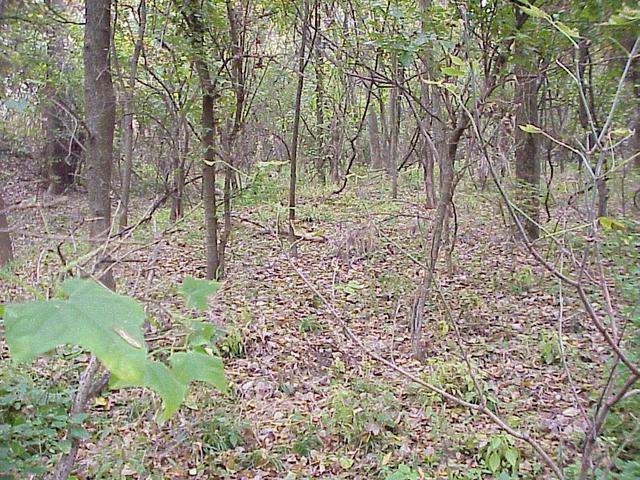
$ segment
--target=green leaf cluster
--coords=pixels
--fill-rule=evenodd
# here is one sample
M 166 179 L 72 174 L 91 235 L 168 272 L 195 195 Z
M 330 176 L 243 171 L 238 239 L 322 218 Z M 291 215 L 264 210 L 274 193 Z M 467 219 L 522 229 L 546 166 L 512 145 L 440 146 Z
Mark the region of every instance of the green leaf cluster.
M 77 345 L 93 354 L 112 374 L 110 386 L 114 388 L 132 387 L 136 386 L 150 388 L 160 396 L 164 404 L 158 420 L 163 423 L 179 408 L 186 395 L 188 384 L 194 381 L 205 381 L 222 391 L 226 390 L 222 360 L 202 352 L 176 352 L 169 359 L 169 367 L 160 361 L 151 359 L 145 343 L 142 328 L 146 316 L 142 306 L 132 298 L 117 294 L 92 280 L 82 279 L 68 279 L 61 286 L 63 298 L 5 306 L 5 325 L 7 341 L 12 357 L 19 362 L 28 362 L 60 345 Z M 187 300 L 187 304 L 199 307 L 206 306 L 206 298 L 219 287 L 211 282 L 189 278 L 181 289 Z

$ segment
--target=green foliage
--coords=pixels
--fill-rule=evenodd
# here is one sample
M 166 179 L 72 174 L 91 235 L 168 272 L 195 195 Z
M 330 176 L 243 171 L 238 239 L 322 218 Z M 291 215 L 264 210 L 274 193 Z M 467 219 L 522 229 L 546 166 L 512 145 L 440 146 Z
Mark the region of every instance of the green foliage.
M 279 472 L 283 472 L 285 469 L 283 462 L 275 455 L 264 448 L 259 448 L 247 453 L 244 457 L 242 463 L 248 468 L 265 468 L 272 467 Z
M 336 285 L 336 290 L 343 291 L 346 295 L 354 297 L 358 296 L 362 290 L 363 290 L 367 287 L 356 280 L 352 280 L 344 284 Z
M 475 385 L 473 379 L 469 373 L 466 364 L 460 362 L 446 361 L 435 359 L 429 359 L 427 362 L 430 370 L 422 375 L 425 381 L 450 393 L 470 402 L 476 403 L 480 403 L 480 397 Z M 476 377 L 483 394 L 487 402 L 490 407 L 497 403 L 488 385 L 484 382 L 482 372 L 476 372 Z M 439 398 L 438 394 L 428 391 L 418 384 L 413 384 L 411 388 L 412 393 L 425 397 L 426 403 L 431 404 L 434 400 Z
M 62 283 L 61 290 L 65 298 L 7 306 L 5 314 L 6 337 L 13 358 L 19 362 L 28 362 L 59 345 L 68 344 L 78 345 L 91 352 L 117 377 L 129 382 L 140 382 L 144 373 L 139 366 L 146 362 L 146 349 L 141 328 L 145 317 L 143 308 L 135 300 L 115 293 L 90 280 L 70 279 Z
M 205 381 L 224 391 L 225 383 L 221 360 L 200 352 L 177 352 L 170 358 L 171 370 L 162 362 L 149 359 L 142 328 L 145 315 L 142 306 L 133 299 L 115 293 L 91 280 L 69 279 L 60 286 L 64 298 L 7 306 L 5 314 L 5 324 L 7 341 L 14 360 L 26 362 L 63 344 L 78 345 L 95 355 L 112 374 L 110 386 L 116 388 L 143 386 L 153 390 L 163 399 L 164 407 L 158 418 L 162 422 L 169 418 L 180 406 L 185 396 L 188 384 L 194 380 Z M 197 305 L 206 304 L 206 292 L 214 291 L 209 284 L 203 291 L 202 284 L 193 281 L 184 289 Z
M 178 352 L 173 354 L 170 359 L 173 372 L 180 382 L 184 384 L 188 384 L 194 381 L 201 381 L 214 386 L 220 391 L 225 392 L 227 388 L 224 376 L 224 371 L 222 359 L 218 357 L 214 357 L 199 352 L 192 351 L 188 352 Z
M 258 162 L 255 169 L 253 176 L 247 188 L 243 190 L 238 200 L 239 204 L 247 206 L 267 204 L 273 205 L 278 203 L 282 198 L 283 186 L 283 181 L 288 170 L 288 161 L 270 161 L 268 162 Z
M 343 443 L 356 448 L 372 449 L 376 445 L 383 444 L 388 441 L 391 435 L 398 430 L 397 418 L 399 405 L 394 395 L 378 386 L 368 382 L 363 384 L 355 385 L 350 389 L 335 387 L 331 393 L 329 401 L 330 412 L 324 416 L 323 422 L 329 431 Z
M 525 266 L 515 271 L 512 277 L 512 281 L 511 286 L 513 292 L 517 294 L 523 294 L 528 292 L 535 287 L 536 283 L 535 275 L 533 271 L 530 266 Z
M 317 449 L 322 445 L 316 434 L 312 431 L 305 431 L 297 435 L 293 443 L 292 448 L 293 453 L 294 453 L 300 457 L 310 457 L 313 450 Z
M 630 460 L 626 461 L 622 460 L 616 460 L 615 467 L 617 471 L 611 474 L 609 478 L 613 480 L 637 480 L 640 476 L 640 461 L 636 460 Z
M 492 437 L 488 443 L 481 449 L 480 456 L 481 462 L 493 475 L 502 474 L 505 472 L 509 472 L 513 473 L 517 472 L 520 460 L 520 454 L 511 437 L 505 433 L 501 433 Z M 506 478 L 510 478 L 507 474 Z
M 322 326 L 315 317 L 311 316 L 306 316 L 302 318 L 302 319 L 298 328 L 301 333 L 310 333 L 317 332 L 322 330 Z
M 223 452 L 229 450 L 234 449 L 245 444 L 244 431 L 250 428 L 250 424 L 227 412 L 221 411 L 217 411 L 213 417 L 203 425 L 201 432 L 204 448 L 206 452 L 211 453 Z
M 385 477 L 384 476 L 385 480 L 418 480 L 420 477 L 419 473 L 414 469 L 404 464 L 402 464 L 397 467 L 393 473 L 391 473 Z
M 196 351 L 203 353 L 213 353 L 217 355 L 229 358 L 236 358 L 241 357 L 244 353 L 244 339 L 241 330 L 233 326 L 221 330 L 212 324 L 200 321 L 192 321 L 190 324 L 190 331 L 187 338 L 187 344 Z
M 187 344 L 191 349 L 205 353 L 206 349 L 214 346 L 217 341 L 221 338 L 224 332 L 216 327 L 216 326 L 210 323 L 198 320 L 193 320 L 189 322 L 189 332 L 187 338 Z
M 555 363 L 561 358 L 561 354 L 558 335 L 554 330 L 553 332 L 544 332 L 539 336 L 538 343 L 538 347 L 541 358 L 546 365 L 550 365 Z
M 219 282 L 198 279 L 186 275 L 178 292 L 184 296 L 187 307 L 196 308 L 203 310 L 207 308 L 207 304 L 208 298 L 212 295 L 219 289 L 221 285 Z
M 228 358 L 236 358 L 244 356 L 244 339 L 240 329 L 235 327 L 231 327 L 226 330 L 225 336 L 216 344 L 219 354 Z
M 5 475 L 34 475 L 45 473 L 50 469 L 49 457 L 69 451 L 72 438 L 87 438 L 87 433 L 81 424 L 86 415 L 76 415 L 70 418 L 67 411 L 71 395 L 69 390 L 52 386 L 46 388 L 36 385 L 27 375 L 17 374 L 9 370 L 2 374 L 0 384 L 0 479 Z

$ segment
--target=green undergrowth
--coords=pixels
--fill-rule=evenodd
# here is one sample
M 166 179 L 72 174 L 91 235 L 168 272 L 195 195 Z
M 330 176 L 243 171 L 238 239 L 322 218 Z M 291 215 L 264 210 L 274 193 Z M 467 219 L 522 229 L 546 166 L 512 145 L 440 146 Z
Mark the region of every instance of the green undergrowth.
M 2 361 L 0 365 L 0 441 L 0 478 L 21 478 L 25 475 L 39 475 L 49 471 L 59 455 L 68 452 L 73 438 L 85 439 L 89 436 L 82 424 L 88 415 L 79 415 L 69 416 L 68 409 L 74 390 L 63 381 L 52 383 L 33 369 L 21 369 Z

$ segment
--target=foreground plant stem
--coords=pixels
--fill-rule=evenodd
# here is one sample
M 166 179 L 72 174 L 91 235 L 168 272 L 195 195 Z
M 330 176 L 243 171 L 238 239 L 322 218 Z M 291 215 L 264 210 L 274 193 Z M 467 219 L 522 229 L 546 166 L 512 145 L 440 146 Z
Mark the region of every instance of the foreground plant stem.
M 93 380 L 100 369 L 100 364 L 96 357 L 92 355 L 87 366 L 82 374 L 80 378 L 78 389 L 70 412 L 71 416 L 83 413 L 85 413 L 88 402 L 105 387 L 109 379 L 109 375 L 105 374 L 93 384 Z M 70 451 L 62 456 L 54 471 L 48 478 L 48 480 L 66 480 L 70 474 L 75 463 L 79 447 L 80 440 L 77 438 L 72 438 Z

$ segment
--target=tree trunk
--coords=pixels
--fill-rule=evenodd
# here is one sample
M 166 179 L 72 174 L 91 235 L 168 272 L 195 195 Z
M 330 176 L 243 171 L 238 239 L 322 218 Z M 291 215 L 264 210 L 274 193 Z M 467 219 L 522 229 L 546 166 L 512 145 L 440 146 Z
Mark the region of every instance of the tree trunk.
M 516 83 L 514 97 L 514 102 L 517 106 L 516 113 L 515 144 L 516 177 L 518 184 L 518 203 L 522 213 L 518 215 L 519 219 L 523 226 L 529 240 L 536 240 L 539 235 L 539 197 L 541 169 L 538 154 L 538 135 L 523 131 L 519 126 L 529 124 L 538 126 L 539 122 L 538 118 L 537 95 L 539 81 L 537 73 L 528 71 L 526 67 L 519 65 L 516 68 Z
M 634 106 L 631 112 L 629 127 L 634 133 L 630 141 L 631 155 L 635 155 L 633 165 L 640 170 L 640 60 L 637 56 L 631 61 L 630 70 L 627 79 L 628 84 L 632 90 Z M 633 30 L 628 28 L 628 33 L 622 41 L 622 45 L 631 53 L 636 39 L 632 34 Z
M 112 81 L 110 59 L 111 25 L 111 0 L 85 0 L 84 65 L 85 122 L 88 132 L 87 147 L 87 184 L 91 214 L 90 233 L 93 242 L 97 245 L 108 241 L 111 225 L 111 209 L 110 194 L 115 116 L 115 98 Z M 99 379 L 94 385 L 93 381 L 100 367 L 98 360 L 92 355 L 88 365 L 82 374 L 71 411 L 72 414 L 83 413 L 92 396 L 104 386 Z M 66 480 L 73 469 L 79 448 L 79 439 L 74 439 L 69 452 L 62 456 L 49 478 L 53 480 Z M 106 287 L 115 290 L 115 283 L 112 272 L 108 269 L 111 261 L 103 256 L 98 258 L 95 273 Z
M 86 20 L 84 40 L 84 62 L 85 84 L 84 88 L 86 120 L 88 138 L 86 143 L 87 155 L 87 185 L 91 215 L 90 234 L 96 246 L 108 240 L 111 227 L 111 204 L 110 195 L 115 115 L 115 99 L 111 75 L 110 54 L 111 26 L 111 0 L 86 0 Z M 115 285 L 112 272 L 108 271 L 102 275 L 101 280 L 104 284 L 113 289 Z M 111 261 L 106 258 L 98 258 L 97 272 L 104 270 Z
M 58 195 L 62 193 L 74 183 L 74 177 L 81 153 L 81 147 L 77 137 L 77 132 L 73 132 L 65 125 L 63 120 L 67 115 L 60 106 L 64 94 L 60 90 L 60 83 L 59 79 L 63 72 L 66 61 L 66 50 L 64 42 L 64 31 L 61 23 L 54 22 L 49 31 L 49 37 L 47 43 L 47 54 L 51 63 L 47 68 L 46 103 L 44 111 L 45 143 L 43 154 L 46 163 L 45 167 L 48 184 L 48 193 Z M 65 8 L 64 2 L 60 0 L 54 0 L 51 5 L 54 10 L 61 11 Z
M 186 124 L 186 120 L 182 116 L 180 124 L 184 132 L 184 140 L 182 146 L 177 145 L 173 157 L 172 172 L 173 180 L 172 185 L 171 210 L 170 219 L 173 223 L 182 218 L 184 211 L 183 201 L 185 181 L 185 157 L 189 149 L 190 131 Z M 177 130 L 179 135 L 180 129 Z
M 342 156 L 342 151 L 343 139 L 342 130 L 344 123 L 342 116 L 342 110 L 337 107 L 331 123 L 331 144 L 330 167 L 330 176 L 333 183 L 337 185 L 340 181 L 340 174 L 339 170 L 340 160 Z
M 74 183 L 76 170 L 81 154 L 81 147 L 76 134 L 69 135 L 62 120 L 64 112 L 55 105 L 59 98 L 52 92 L 45 110 L 44 121 L 46 131 L 43 155 L 46 163 L 46 171 L 48 183 L 48 193 L 55 195 L 61 194 Z
M 435 156 L 433 151 L 427 140 L 423 135 L 421 150 L 419 154 L 423 168 L 424 185 L 426 198 L 425 203 L 426 208 L 433 209 L 436 204 L 436 199 L 434 181 L 434 172 Z M 420 54 L 420 58 L 422 66 L 422 82 L 420 82 L 420 97 L 422 105 L 430 109 L 437 117 L 440 113 L 439 93 L 426 82 L 433 79 L 432 64 L 429 60 L 429 54 L 425 51 Z M 423 18 L 421 27 L 423 33 L 428 34 L 427 14 L 430 6 L 430 0 L 420 0 L 420 11 Z M 432 138 L 435 139 L 435 123 L 440 123 L 429 115 L 425 114 L 422 120 L 423 125 L 421 130 L 431 132 Z M 434 142 L 436 146 L 438 142 Z
M 215 186 L 216 180 L 214 143 L 214 99 L 210 92 L 205 79 L 203 83 L 202 112 L 201 122 L 203 131 L 202 140 L 204 155 L 202 170 L 205 233 L 206 255 L 206 279 L 212 280 L 217 277 L 219 265 L 218 246 L 218 223 Z M 208 77 L 208 68 L 205 67 L 206 77 Z
M 371 157 L 371 169 L 381 169 L 383 164 L 380 141 L 380 134 L 378 124 L 377 115 L 374 108 L 370 107 L 368 114 L 368 130 L 370 147 Z
M 199 6 L 195 1 L 191 0 L 185 6 L 183 13 L 185 20 L 189 27 L 194 54 L 194 62 L 200 80 L 202 95 L 202 112 L 201 116 L 203 159 L 202 170 L 202 176 L 205 230 L 206 262 L 206 277 L 210 280 L 217 278 L 220 261 L 218 251 L 218 223 L 215 182 L 216 178 L 215 165 L 214 131 L 215 127 L 214 106 L 216 94 L 209 70 L 204 50 L 204 35 L 205 29 L 202 23 L 202 18 L 199 14 Z
M 297 253 L 296 238 L 294 229 L 296 202 L 297 167 L 298 147 L 298 139 L 299 135 L 302 93 L 304 82 L 305 54 L 307 42 L 309 15 L 307 3 L 304 1 L 303 13 L 304 17 L 303 21 L 301 42 L 298 57 L 298 80 L 295 100 L 294 121 L 291 145 L 290 177 L 289 194 L 289 210 L 288 214 L 289 228 L 289 238 L 291 250 L 291 254 L 295 256 Z
M 125 154 L 122 178 L 121 195 L 121 209 L 119 221 L 120 228 L 127 226 L 128 221 L 130 190 L 133 165 L 133 154 L 134 132 L 133 126 L 134 114 L 134 107 L 133 103 L 135 86 L 137 77 L 138 61 L 143 47 L 144 36 L 146 24 L 146 5 L 145 0 L 140 0 L 138 11 L 140 16 L 137 37 L 133 53 L 130 60 L 128 84 L 124 93 L 124 105 L 123 126 L 124 134 L 123 138 L 124 156 Z
M 316 97 L 316 157 L 315 166 L 320 179 L 323 184 L 326 182 L 325 173 L 326 149 L 326 131 L 324 107 L 325 107 L 324 74 L 324 65 L 321 44 L 321 36 L 317 35 L 315 40 L 314 49 L 316 81 L 315 93 Z M 319 34 L 321 25 L 321 17 L 319 3 L 317 1 L 315 11 L 315 29 Z
M 423 169 L 423 174 L 425 193 L 425 207 L 431 209 L 435 207 L 436 203 L 434 180 L 434 172 L 435 156 L 431 146 L 430 146 L 427 138 L 423 134 L 419 153 L 421 162 Z M 421 84 L 421 101 L 423 105 L 433 108 L 435 104 L 430 97 L 437 95 L 436 91 L 429 95 L 429 87 L 424 80 Z M 421 130 L 428 131 L 433 135 L 435 121 L 431 119 L 427 114 L 421 121 L 423 125 Z M 428 63 L 426 57 L 423 60 L 423 68 L 427 68 Z M 440 112 L 434 110 L 436 114 Z
M 448 139 L 446 152 L 441 157 L 441 188 L 436 210 L 433 226 L 433 233 L 429 261 L 429 268 L 424 274 L 421 284 L 416 291 L 413 308 L 411 323 L 411 333 L 412 353 L 415 358 L 421 360 L 425 357 L 421 340 L 422 324 L 424 313 L 424 307 L 433 279 L 441 246 L 442 246 L 446 220 L 449 213 L 453 198 L 454 184 L 454 166 L 460 140 L 469 123 L 468 117 L 465 115 L 459 120 L 459 124 Z
M 391 178 L 391 194 L 393 199 L 396 199 L 398 194 L 398 182 L 397 161 L 398 153 L 400 113 L 399 111 L 400 105 L 399 88 L 396 84 L 391 91 L 389 102 L 389 118 L 390 130 L 389 145 L 388 172 Z M 400 71 L 398 64 L 397 56 L 395 54 L 392 59 L 392 71 L 393 77 L 396 83 L 400 82 Z
M 10 233 L 9 230 L 8 223 L 3 196 L 0 190 L 0 268 L 13 260 L 13 251 Z

